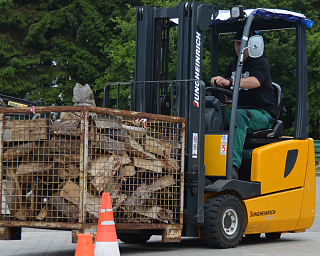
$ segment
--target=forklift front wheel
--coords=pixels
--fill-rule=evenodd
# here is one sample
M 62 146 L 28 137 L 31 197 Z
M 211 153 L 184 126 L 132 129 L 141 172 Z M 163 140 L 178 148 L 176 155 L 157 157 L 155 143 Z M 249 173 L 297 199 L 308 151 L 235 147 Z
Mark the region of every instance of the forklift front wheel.
M 244 233 L 245 225 L 244 211 L 241 203 L 235 196 L 226 194 L 227 195 L 219 195 L 209 198 L 204 206 L 204 223 L 200 225 L 201 232 L 204 240 L 209 246 L 217 248 L 232 248 L 237 246 L 240 242 Z

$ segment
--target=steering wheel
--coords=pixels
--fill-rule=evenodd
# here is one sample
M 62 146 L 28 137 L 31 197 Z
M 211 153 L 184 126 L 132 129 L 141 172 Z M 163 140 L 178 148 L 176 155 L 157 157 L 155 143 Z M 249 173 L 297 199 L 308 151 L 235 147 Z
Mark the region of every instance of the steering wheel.
M 210 93 L 210 94 L 218 99 L 224 104 L 231 104 L 232 102 L 232 100 L 233 92 L 229 90 L 219 87 L 215 86 L 209 86 L 211 87 L 206 87 L 206 95 L 209 91 Z M 226 100 L 226 96 L 230 98 L 230 100 Z

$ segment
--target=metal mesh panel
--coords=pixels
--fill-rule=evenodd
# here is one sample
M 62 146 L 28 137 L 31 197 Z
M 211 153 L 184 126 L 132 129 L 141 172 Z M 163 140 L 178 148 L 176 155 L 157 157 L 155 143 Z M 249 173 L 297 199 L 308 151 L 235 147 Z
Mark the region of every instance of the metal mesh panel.
M 78 108 L 74 110 L 63 111 L 64 108 L 42 107 L 37 110 L 41 112 L 37 117 L 24 113 L 10 113 L 10 109 L 1 111 L 2 121 L 1 174 L 1 214 L 0 221 L 21 221 L 85 223 L 97 223 L 99 215 L 101 196 L 103 192 L 111 193 L 114 215 L 116 223 L 145 223 L 180 224 L 182 220 L 182 203 L 183 183 L 181 174 L 183 169 L 184 126 L 183 122 L 176 122 L 174 118 L 156 115 L 146 114 L 147 118 L 128 111 L 115 111 L 99 108 Z

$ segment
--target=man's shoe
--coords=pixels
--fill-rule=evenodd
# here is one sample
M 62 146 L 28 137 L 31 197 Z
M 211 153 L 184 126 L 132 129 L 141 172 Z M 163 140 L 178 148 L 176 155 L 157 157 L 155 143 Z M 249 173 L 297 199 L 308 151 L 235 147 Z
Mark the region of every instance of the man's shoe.
M 234 166 L 232 168 L 232 179 L 238 179 L 238 167 Z

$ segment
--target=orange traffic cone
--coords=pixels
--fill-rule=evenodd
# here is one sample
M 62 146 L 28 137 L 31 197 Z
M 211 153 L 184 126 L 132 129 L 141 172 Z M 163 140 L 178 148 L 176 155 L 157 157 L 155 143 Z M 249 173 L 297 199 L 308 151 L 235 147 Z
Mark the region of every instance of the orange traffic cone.
M 94 256 L 94 250 L 93 243 L 93 239 L 91 234 L 79 234 L 76 248 L 75 252 L 75 256 Z
M 101 203 L 99 217 L 97 230 L 95 242 L 95 248 L 94 250 L 95 256 L 120 256 L 119 247 L 116 232 L 114 220 L 112 208 L 110 193 L 103 193 Z

